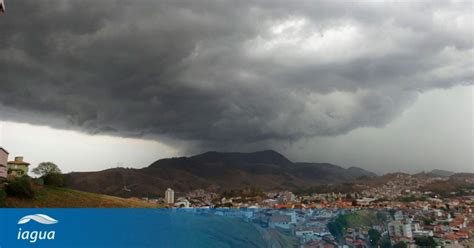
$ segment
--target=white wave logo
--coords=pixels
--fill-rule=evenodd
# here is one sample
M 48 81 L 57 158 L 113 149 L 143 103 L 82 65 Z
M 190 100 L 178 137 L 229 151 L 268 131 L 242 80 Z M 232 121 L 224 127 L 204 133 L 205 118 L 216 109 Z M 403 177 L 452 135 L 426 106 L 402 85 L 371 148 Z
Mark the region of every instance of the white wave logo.
M 41 224 L 44 224 L 49 225 L 58 223 L 58 221 L 51 217 L 47 215 L 41 214 L 36 214 L 34 215 L 28 215 L 21 218 L 18 222 L 18 224 L 25 224 L 31 221 L 32 220 L 37 222 Z

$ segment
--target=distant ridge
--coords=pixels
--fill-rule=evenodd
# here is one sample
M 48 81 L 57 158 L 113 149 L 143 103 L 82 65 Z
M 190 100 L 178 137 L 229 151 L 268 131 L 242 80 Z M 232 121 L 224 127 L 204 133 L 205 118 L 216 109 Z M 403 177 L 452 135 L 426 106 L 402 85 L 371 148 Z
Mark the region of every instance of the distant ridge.
M 339 166 L 326 163 L 294 163 L 278 152 L 271 150 L 266 150 L 249 153 L 231 152 L 220 152 L 212 151 L 189 157 L 182 157 L 161 159 L 142 169 L 132 169 L 116 168 L 95 172 L 82 172 L 70 173 L 65 175 L 67 187 L 97 193 L 121 196 L 161 196 L 166 188 L 170 187 L 179 192 L 185 192 L 199 188 L 219 192 L 227 190 L 249 187 L 259 188 L 263 190 L 290 190 L 305 189 L 324 184 L 330 184 L 353 181 L 361 177 L 376 177 L 376 174 L 357 167 L 344 168 Z
M 249 153 L 229 152 L 221 152 L 211 151 L 190 157 L 188 158 L 191 160 L 203 162 L 207 163 L 212 162 L 226 162 L 233 163 L 240 162 L 262 164 L 288 165 L 292 165 L 292 162 L 282 155 L 275 151 L 271 150 L 264 150 L 266 151 L 261 151 Z M 161 165 L 162 162 L 166 160 L 173 160 L 186 158 L 188 157 L 177 158 L 165 159 L 159 160 L 151 164 L 150 167 L 157 166 Z
M 436 170 L 433 170 L 429 172 L 430 174 L 442 177 L 449 177 L 455 174 L 455 173 L 451 171 L 435 169 Z

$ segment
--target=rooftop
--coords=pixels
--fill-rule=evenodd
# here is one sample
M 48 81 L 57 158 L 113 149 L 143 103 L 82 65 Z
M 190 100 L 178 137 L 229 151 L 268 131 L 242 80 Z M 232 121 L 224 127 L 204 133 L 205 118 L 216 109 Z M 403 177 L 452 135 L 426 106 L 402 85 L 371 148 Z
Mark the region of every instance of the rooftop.
M 0 147 L 0 151 L 2 151 L 6 153 L 7 154 L 9 154 L 9 152 L 5 149 L 2 147 Z
M 14 161 L 8 161 L 8 164 L 11 165 L 26 165 L 26 166 L 30 165 L 30 163 L 23 161 L 23 157 L 19 156 L 17 157 L 15 157 Z
M 287 215 L 277 214 L 275 214 L 271 216 L 270 221 L 273 222 L 289 222 L 291 221 L 291 217 Z

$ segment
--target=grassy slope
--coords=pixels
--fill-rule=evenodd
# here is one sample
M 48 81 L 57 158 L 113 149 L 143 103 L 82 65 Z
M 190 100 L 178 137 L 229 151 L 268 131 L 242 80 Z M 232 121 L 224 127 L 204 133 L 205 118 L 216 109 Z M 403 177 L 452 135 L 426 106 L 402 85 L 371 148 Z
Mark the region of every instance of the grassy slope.
M 353 228 L 358 228 L 365 227 L 369 228 L 374 225 L 383 224 L 383 222 L 377 218 L 375 211 L 369 210 L 360 210 L 355 212 L 343 215 L 340 215 L 331 221 L 328 225 L 330 231 L 336 238 L 341 239 L 346 233 L 346 228 L 350 227 Z
M 128 199 L 79 191 L 65 188 L 55 188 L 43 187 L 36 189 L 36 196 L 32 199 L 20 199 L 12 197 L 8 197 L 6 201 L 7 207 L 14 208 L 155 208 L 160 206 L 135 199 Z
M 372 225 L 381 224 L 381 223 L 378 219 L 377 221 L 376 213 L 375 211 L 365 210 L 360 210 L 360 211 L 347 215 L 347 219 L 346 219 L 349 226 L 350 227 L 354 228 L 367 227 L 371 227 Z

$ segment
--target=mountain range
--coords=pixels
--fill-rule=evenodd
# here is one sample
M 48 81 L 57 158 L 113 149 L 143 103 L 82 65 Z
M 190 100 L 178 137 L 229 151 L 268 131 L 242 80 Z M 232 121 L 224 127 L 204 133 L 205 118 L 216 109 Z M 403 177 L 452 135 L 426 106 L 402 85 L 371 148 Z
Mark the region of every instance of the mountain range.
M 118 196 L 146 196 L 150 197 L 161 196 L 166 188 L 172 188 L 178 193 L 182 193 L 197 189 L 203 189 L 216 192 L 221 192 L 229 190 L 247 188 L 257 188 L 263 190 L 288 190 L 307 189 L 323 185 L 348 182 L 358 179 L 376 177 L 376 174 L 357 167 L 344 168 L 336 165 L 325 163 L 306 163 L 292 162 L 281 154 L 272 150 L 249 153 L 225 152 L 208 152 L 194 156 L 161 159 L 142 169 L 115 168 L 94 172 L 74 172 L 65 175 L 65 182 L 67 187 L 85 191 Z

